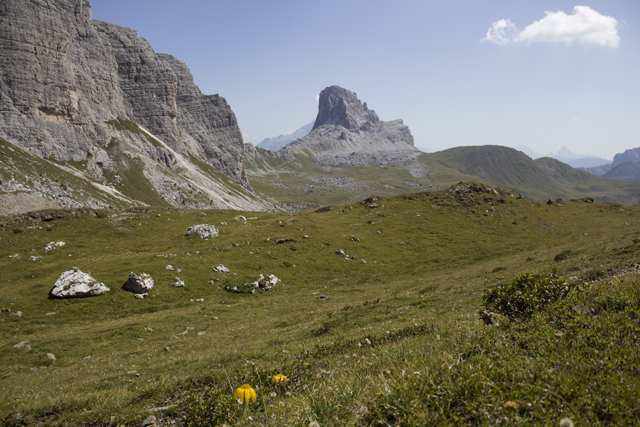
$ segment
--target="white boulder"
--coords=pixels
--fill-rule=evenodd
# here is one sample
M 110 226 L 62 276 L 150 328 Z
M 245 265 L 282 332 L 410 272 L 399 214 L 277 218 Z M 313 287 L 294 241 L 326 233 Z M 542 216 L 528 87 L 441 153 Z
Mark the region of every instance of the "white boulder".
M 44 252 L 48 252 L 52 250 L 56 249 L 60 247 L 63 247 L 66 243 L 62 241 L 57 241 L 59 242 L 51 242 L 45 246 L 44 251 Z
M 188 228 L 187 234 L 188 236 L 195 233 L 199 234 L 202 239 L 208 239 L 212 237 L 217 237 L 219 232 L 215 226 L 208 224 L 199 224 Z
M 221 264 L 213 268 L 213 270 L 217 272 L 219 272 L 228 273 L 229 271 L 228 267 L 227 269 L 223 264 Z
M 90 275 L 81 271 L 76 266 L 73 269 L 63 272 L 55 284 L 50 294 L 56 298 L 76 298 L 96 296 L 103 294 L 111 290 L 103 284 L 98 282 Z
M 154 281 L 149 274 L 143 273 L 139 276 L 132 272 L 131 272 L 129 277 L 127 281 L 123 287 L 123 289 L 133 292 L 137 294 L 141 294 L 146 292 L 150 290 L 154 285 Z

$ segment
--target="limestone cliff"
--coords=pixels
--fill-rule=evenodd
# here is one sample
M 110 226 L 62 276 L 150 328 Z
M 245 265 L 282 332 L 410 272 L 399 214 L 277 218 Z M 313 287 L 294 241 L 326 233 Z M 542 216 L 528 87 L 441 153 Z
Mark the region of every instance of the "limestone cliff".
M 174 205 L 259 208 L 264 206 L 252 194 L 244 170 L 244 145 L 236 117 L 224 98 L 217 95 L 202 95 L 186 65 L 171 55 L 155 53 L 149 43 L 132 30 L 109 23 L 92 20 L 90 3 L 85 0 L 3 0 L 0 4 L 0 138 L 33 155 L 65 164 L 71 162 L 86 179 L 114 188 L 113 175 L 123 175 L 118 167 L 137 165 L 155 198 Z M 0 164 L 0 191 L 8 191 L 2 185 L 15 175 L 7 164 Z M 242 196 L 234 198 L 225 187 L 228 181 L 222 174 L 233 179 L 241 189 Z M 202 197 L 185 197 L 181 189 L 194 187 L 203 193 Z M 129 195 L 130 202 L 134 204 L 139 197 Z
M 408 127 L 400 120 L 386 122 L 379 119 L 376 113 L 360 101 L 355 93 L 337 86 L 326 87 L 320 94 L 318 114 L 312 132 L 304 138 L 299 139 L 284 147 L 282 151 L 291 155 L 304 150 L 312 152 L 315 161 L 320 164 L 360 166 L 372 162 L 386 163 L 403 161 L 414 158 L 420 153 L 414 146 L 413 138 Z

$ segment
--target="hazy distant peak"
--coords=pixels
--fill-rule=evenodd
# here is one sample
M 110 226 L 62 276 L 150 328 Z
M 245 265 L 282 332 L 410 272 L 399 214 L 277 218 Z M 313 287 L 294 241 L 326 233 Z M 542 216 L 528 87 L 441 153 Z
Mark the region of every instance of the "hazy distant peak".
M 284 133 L 275 137 L 271 138 L 266 138 L 260 142 L 257 146 L 258 147 L 272 151 L 277 151 L 296 139 L 302 138 L 310 133 L 314 124 L 314 120 L 306 125 L 292 132 L 288 133 Z

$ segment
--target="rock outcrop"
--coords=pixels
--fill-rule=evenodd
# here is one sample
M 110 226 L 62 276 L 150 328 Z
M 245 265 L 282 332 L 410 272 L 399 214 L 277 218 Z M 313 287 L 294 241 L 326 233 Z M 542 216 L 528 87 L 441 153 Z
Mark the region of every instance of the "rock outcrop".
M 226 180 L 215 176 L 219 172 L 233 179 L 241 189 L 251 190 L 244 170 L 244 144 L 236 117 L 225 99 L 217 95 L 203 95 L 195 84 L 187 66 L 169 54 L 156 54 L 148 42 L 131 29 L 91 19 L 91 4 L 86 0 L 25 1 L 4 0 L 0 7 L 0 138 L 39 158 L 73 163 L 74 175 L 80 173 L 86 180 L 101 182 L 112 190 L 96 187 L 112 199 L 94 197 L 90 200 L 73 197 L 65 204 L 49 198 L 63 207 L 87 206 L 105 207 L 120 199 L 127 204 L 164 202 L 175 205 L 198 207 L 258 207 L 261 203 L 247 192 L 238 197 L 229 196 Z M 126 195 L 113 175 L 124 176 L 122 169 L 139 168 L 143 180 L 150 182 L 137 186 L 156 193 L 150 197 Z M 14 173 L 10 166 L 0 163 L 0 187 Z M 27 190 L 37 190 L 46 195 L 46 189 L 27 186 Z M 218 180 L 217 189 L 208 182 Z
M 359 166 L 373 162 L 383 163 L 404 161 L 415 158 L 420 152 L 414 147 L 413 138 L 407 126 L 400 120 L 385 122 L 380 120 L 376 113 L 360 101 L 355 93 L 337 86 L 332 86 L 325 89 L 320 93 L 318 114 L 313 129 L 310 134 L 289 144 L 280 151 L 292 158 L 298 152 L 307 150 L 312 153 L 315 161 L 322 165 L 340 165 Z
M 50 293 L 53 298 L 81 298 L 101 295 L 111 290 L 103 284 L 98 282 L 89 274 L 85 273 L 74 267 L 73 269 L 63 272 L 58 279 Z

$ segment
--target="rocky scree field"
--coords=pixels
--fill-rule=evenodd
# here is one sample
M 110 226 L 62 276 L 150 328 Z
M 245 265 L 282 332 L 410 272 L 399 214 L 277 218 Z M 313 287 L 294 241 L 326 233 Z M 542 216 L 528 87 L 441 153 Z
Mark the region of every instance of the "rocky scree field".
M 540 204 L 479 183 L 461 183 L 446 190 L 364 200 L 295 213 L 275 213 L 145 207 L 126 210 L 64 210 L 6 217 L 0 220 L 1 321 L 0 336 L 0 417 L 5 425 L 141 425 L 146 421 L 160 425 L 376 425 L 557 425 L 565 416 L 582 425 L 637 425 L 640 310 L 637 267 L 640 236 L 637 207 L 594 203 L 587 199 Z M 48 295 L 59 276 L 75 266 L 111 289 L 100 297 L 55 300 Z M 144 299 L 122 289 L 131 272 L 149 274 L 155 282 Z M 257 390 L 257 401 L 239 405 L 232 393 L 245 382 Z M 196 224 L 213 224 L 220 232 L 207 240 L 186 231 Z M 268 291 L 247 286 L 262 275 L 281 279 Z M 280 373 L 288 380 L 274 385 L 270 379 Z M 229 272 L 213 271 L 222 264 Z M 174 287 L 178 276 L 185 286 Z

